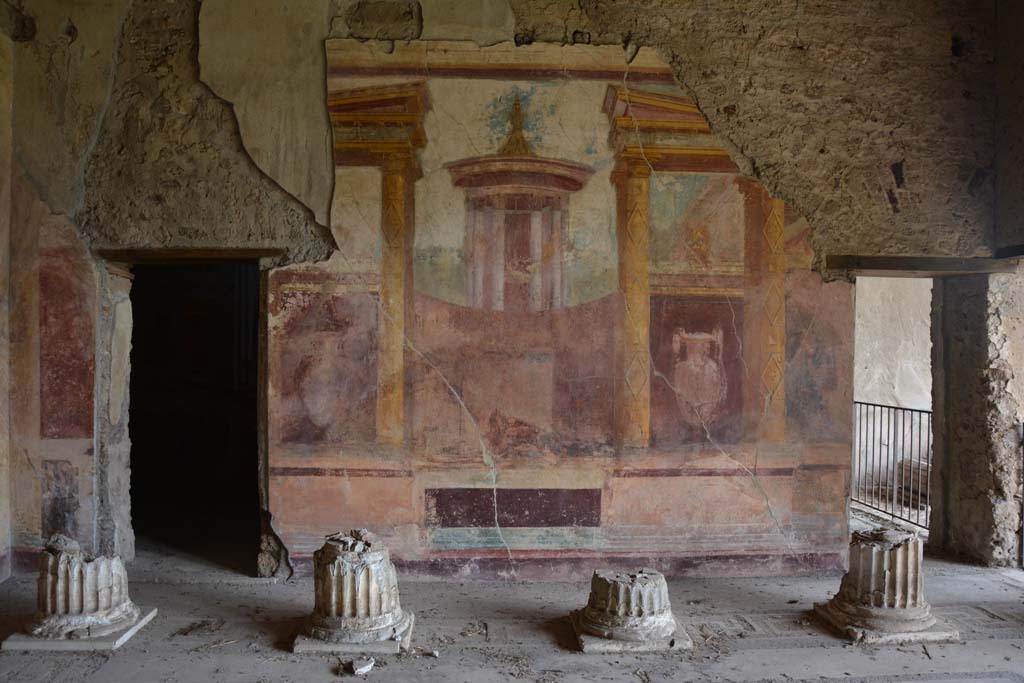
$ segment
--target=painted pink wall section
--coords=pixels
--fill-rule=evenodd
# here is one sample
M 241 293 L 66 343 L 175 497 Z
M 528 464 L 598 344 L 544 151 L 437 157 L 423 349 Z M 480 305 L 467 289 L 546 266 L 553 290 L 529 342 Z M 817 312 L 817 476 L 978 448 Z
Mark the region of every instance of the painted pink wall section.
M 50 534 L 59 532 L 75 536 L 89 552 L 94 551 L 96 499 L 94 493 L 95 463 L 93 436 L 97 300 L 97 281 L 93 262 L 73 225 L 63 216 L 52 213 L 37 196 L 31 184 L 19 173 L 15 173 L 12 196 L 11 247 L 12 392 L 11 411 L 11 438 L 19 457 L 12 459 L 13 556 L 16 570 L 33 571 L 37 563 L 36 551 Z
M 326 264 L 278 269 L 269 275 L 270 504 L 276 529 L 300 567 L 331 531 L 366 526 L 381 534 L 402 566 L 425 575 L 581 577 L 599 565 L 651 565 L 673 574 L 785 572 L 839 567 L 846 547 L 845 490 L 849 467 L 853 324 L 852 289 L 847 283 L 824 284 L 810 268 L 807 224 L 733 167 L 692 103 L 663 81 L 656 63 L 628 89 L 596 70 L 516 70 L 493 56 L 427 76 L 393 55 L 364 55 L 362 46 L 329 43 L 328 103 L 334 125 L 340 194 L 367 176 L 345 175 L 352 166 L 381 168 L 380 186 L 334 199 L 339 252 Z M 640 396 L 648 437 L 625 437 L 621 418 L 626 388 Z M 380 433 L 382 392 L 401 397 L 399 440 Z M 636 338 L 649 357 L 647 375 L 622 381 Z M 368 244 L 373 231 L 384 233 L 379 252 L 348 261 L 346 239 Z M 404 311 L 403 343 L 398 351 L 386 343 L 394 311 Z M 399 215 L 389 205 L 405 182 L 412 185 Z M 649 305 L 647 319 L 630 316 L 630 301 Z M 400 367 L 399 394 L 383 369 Z M 629 157 L 643 143 L 651 158 Z M 646 252 L 632 249 L 639 230 Z M 387 236 L 403 229 L 406 243 Z

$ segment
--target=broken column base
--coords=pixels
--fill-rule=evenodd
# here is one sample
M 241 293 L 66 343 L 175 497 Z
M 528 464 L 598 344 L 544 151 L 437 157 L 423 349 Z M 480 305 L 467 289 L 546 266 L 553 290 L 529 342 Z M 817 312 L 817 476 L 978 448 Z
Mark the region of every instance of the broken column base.
M 856 643 L 868 645 L 957 642 L 961 639 L 958 631 L 929 617 L 930 626 L 923 628 L 913 620 L 901 626 L 900 619 L 894 618 L 878 617 L 883 608 L 872 610 L 873 615 L 863 614 L 858 616 L 852 615 L 830 602 L 818 603 L 814 606 L 814 613 L 827 625 L 841 635 Z M 868 628 L 864 624 L 869 623 L 872 617 L 886 620 L 885 629 Z M 868 608 L 858 608 L 863 611 Z
M 404 623 L 399 626 L 391 638 L 377 641 L 361 642 L 327 640 L 310 637 L 301 632 L 296 636 L 292 646 L 292 653 L 373 654 L 396 654 L 402 651 L 408 651 L 410 647 L 411 636 L 415 620 L 414 614 L 406 611 Z
M 571 613 L 570 618 L 580 650 L 586 654 L 608 654 L 673 651 L 680 650 L 689 650 L 693 648 L 693 643 L 686 631 L 677 625 L 674 633 L 667 638 L 644 640 L 629 640 L 605 638 L 586 632 L 580 623 L 581 613 L 578 611 Z
M 140 617 L 131 624 L 121 629 L 93 637 L 79 636 L 75 637 L 55 638 L 39 637 L 21 633 L 14 634 L 5 640 L 0 647 L 4 651 L 62 651 L 66 652 L 79 651 L 88 651 L 92 652 L 116 650 L 130 639 L 155 617 L 158 611 L 156 608 L 140 608 Z

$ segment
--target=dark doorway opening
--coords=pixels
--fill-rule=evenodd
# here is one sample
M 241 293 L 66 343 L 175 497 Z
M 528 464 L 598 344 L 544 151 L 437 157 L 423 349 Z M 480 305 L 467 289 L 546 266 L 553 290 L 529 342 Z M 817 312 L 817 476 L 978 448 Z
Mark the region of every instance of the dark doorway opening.
M 254 576 L 259 538 L 257 387 L 258 363 L 259 272 L 255 262 L 220 262 L 182 265 L 135 265 L 131 293 L 133 316 L 130 386 L 131 488 L 132 523 L 140 548 L 151 542 Z

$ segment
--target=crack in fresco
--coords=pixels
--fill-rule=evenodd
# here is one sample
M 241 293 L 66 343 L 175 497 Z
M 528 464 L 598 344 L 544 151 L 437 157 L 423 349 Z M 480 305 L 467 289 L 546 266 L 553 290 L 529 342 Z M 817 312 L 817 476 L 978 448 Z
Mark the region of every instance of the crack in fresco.
M 445 375 L 428 356 L 417 349 L 406 337 L 406 345 L 430 367 L 435 371 L 444 383 L 449 392 L 455 399 L 476 430 L 478 435 L 483 463 L 489 468 L 490 475 L 495 527 L 498 537 L 506 551 L 511 568 L 511 577 L 516 576 L 516 569 L 513 555 L 510 547 L 504 537 L 503 531 L 499 522 L 499 514 L 497 498 L 498 467 L 487 446 L 480 426 L 457 390 L 449 381 Z
M 731 461 L 748 476 L 759 493 L 764 499 L 766 512 L 776 527 L 786 547 L 792 550 L 793 548 L 782 524 L 772 507 L 770 499 L 757 474 L 742 462 L 731 455 L 715 440 L 710 431 L 709 426 L 699 411 L 693 411 L 700 422 L 708 443 L 722 455 Z M 652 355 L 651 360 L 652 374 L 663 382 L 674 393 L 681 412 L 683 407 L 679 404 L 681 393 L 665 375 L 657 369 Z
M 741 461 L 731 455 L 713 438 L 709 426 L 700 411 L 694 411 L 708 442 L 722 455 L 732 462 L 747 475 L 764 500 L 766 512 L 775 525 L 786 547 L 792 550 L 792 546 L 781 522 L 773 509 L 770 499 L 757 474 Z M 633 111 L 633 107 L 629 107 L 628 111 L 633 124 L 641 157 L 650 169 L 651 174 L 655 176 L 655 168 L 647 156 L 640 133 L 639 121 Z M 652 375 L 662 380 L 673 393 L 678 405 L 680 398 L 680 392 L 656 366 L 654 357 L 648 344 L 648 355 Z M 739 356 L 744 369 L 745 378 L 749 379 L 749 369 L 743 356 L 743 344 L 736 327 L 735 312 L 730 299 L 726 297 L 732 317 L 732 328 L 739 344 Z M 638 49 L 630 53 L 628 45 L 624 47 L 625 65 L 622 82 L 622 86 L 628 97 L 630 93 L 628 81 L 630 64 Z M 774 389 L 767 393 L 763 418 L 774 396 Z M 625 301 L 628 313 L 629 304 Z
M 495 531 L 499 540 L 506 552 L 510 568 L 510 579 L 518 576 L 512 551 L 504 536 L 503 530 L 500 524 L 497 488 L 499 476 L 499 469 L 486 444 L 484 433 L 479 424 L 459 393 L 454 386 L 445 375 L 428 356 L 415 347 L 403 332 L 403 338 L 405 345 L 435 371 L 459 405 L 461 410 L 467 417 L 477 432 L 481 450 L 481 458 L 489 473 Z M 480 151 L 472 141 L 472 137 L 467 127 L 463 123 L 442 107 L 442 109 L 449 118 L 458 123 L 463 130 L 476 155 L 480 155 Z M 431 77 L 428 51 L 424 63 L 427 82 Z
M 505 538 L 499 520 L 499 512 L 497 496 L 497 484 L 500 472 L 498 467 L 484 440 L 484 432 L 456 388 L 449 380 L 443 371 L 431 360 L 429 356 L 417 348 L 408 335 L 403 333 L 403 347 L 407 348 L 422 360 L 430 369 L 434 371 L 444 384 L 446 388 L 459 405 L 461 410 L 476 430 L 480 446 L 483 464 L 488 468 L 494 513 L 494 524 L 498 539 L 507 553 L 510 569 L 509 578 L 517 577 L 517 569 L 512 551 Z M 337 250 L 338 257 L 346 266 L 353 267 L 357 266 L 344 253 Z M 392 323 L 397 322 L 382 306 L 378 306 L 378 310 L 385 319 Z M 349 478 L 346 470 L 345 478 L 346 484 L 350 485 Z M 372 284 L 364 279 L 363 284 L 367 285 Z M 367 297 L 375 299 L 371 294 L 367 293 Z
M 391 350 L 400 344 L 403 351 L 408 350 L 410 360 L 414 357 L 424 370 L 423 376 L 441 382 L 431 390 L 446 406 L 447 419 L 455 420 L 461 416 L 464 421 L 461 429 L 464 445 L 460 450 L 460 457 L 473 463 L 473 485 L 491 489 L 491 505 L 487 506 L 485 497 L 483 502 L 480 526 L 484 528 L 486 540 L 483 546 L 489 549 L 501 561 L 499 547 L 503 547 L 511 570 L 511 575 L 502 573 L 504 577 L 515 577 L 517 573 L 516 560 L 501 524 L 503 510 L 499 508 L 498 485 L 502 473 L 497 457 L 503 453 L 502 446 L 492 438 L 491 428 L 483 429 L 487 425 L 486 412 L 478 420 L 468 406 L 467 401 L 477 406 L 472 390 L 468 390 L 459 375 L 460 365 L 452 366 L 444 355 L 431 345 L 431 336 L 421 336 L 418 323 L 410 324 L 408 314 L 402 331 L 391 338 Z M 706 411 L 709 404 L 706 394 L 702 392 L 696 412 L 696 419 L 688 423 L 690 432 L 694 437 L 702 433 L 704 442 L 710 445 L 705 454 L 714 458 L 721 455 L 722 471 L 736 477 L 735 481 L 745 490 L 744 495 L 750 497 L 751 514 L 760 521 L 758 525 L 767 538 L 778 532 L 783 545 L 789 550 L 793 549 L 793 540 L 787 534 L 788 523 L 784 524 L 785 511 L 776 511 L 765 486 L 772 481 L 762 482 L 758 472 L 758 445 L 756 435 L 753 443 L 743 444 L 734 444 L 726 437 L 721 444 L 717 439 L 721 425 Z M 644 122 L 643 115 L 630 107 L 628 113 L 629 118 L 623 127 L 628 132 L 631 127 L 636 140 L 629 143 L 634 146 L 627 160 L 639 176 L 646 177 L 648 171 L 657 182 L 657 172 L 652 161 L 659 160 L 640 133 Z M 637 345 L 635 357 L 642 361 L 646 356 L 648 377 L 646 382 L 651 383 L 660 380 L 672 393 L 678 410 L 682 412 L 686 397 L 684 390 L 694 388 L 677 376 L 667 377 L 655 364 L 655 353 L 648 338 L 646 344 Z M 741 372 L 745 385 L 758 380 L 744 355 L 747 348 L 738 326 L 744 322 L 742 317 L 743 305 L 737 312 L 733 299 L 726 295 L 724 303 L 728 307 L 730 322 L 722 321 L 722 327 L 728 326 L 731 330 L 738 353 L 733 363 L 739 362 L 739 367 L 732 367 L 735 372 Z M 471 128 L 461 119 L 462 112 L 456 112 L 456 108 L 446 108 L 446 99 L 440 98 L 434 104 L 435 115 L 444 119 L 435 119 L 434 125 L 450 125 L 454 122 L 454 134 L 463 136 L 462 145 L 480 155 L 479 137 L 470 136 Z M 751 416 L 757 423 L 754 429 L 754 435 L 774 416 L 769 414 L 775 400 L 780 400 L 782 386 L 777 389 L 763 388 L 750 398 L 756 402 L 756 394 L 762 394 L 766 397 L 762 415 L 758 417 Z M 373 215 L 369 208 L 357 202 L 358 208 L 350 214 L 355 220 L 347 226 L 341 226 L 345 232 L 355 232 L 362 224 L 369 234 L 373 234 Z M 626 97 L 637 96 L 638 90 L 632 89 L 630 79 L 636 77 L 636 72 L 631 73 L 630 56 L 624 49 L 625 62 L 620 86 Z M 442 211 L 433 210 L 437 207 L 427 201 L 417 212 L 422 211 L 417 218 L 426 217 L 428 223 L 439 223 L 451 218 Z M 366 265 L 355 263 L 363 257 L 358 248 L 344 255 L 340 250 L 335 260 L 336 267 L 347 269 L 352 265 Z M 394 326 L 403 325 L 402 316 L 399 312 L 377 305 L 381 323 Z M 577 146 L 577 142 L 586 142 L 585 136 L 578 137 L 565 128 L 565 120 L 555 117 L 556 128 L 555 134 Z M 434 174 L 443 172 L 446 165 L 431 152 L 430 167 L 422 167 L 422 177 L 435 179 Z M 354 276 L 352 281 L 361 281 L 372 288 L 374 275 L 364 267 L 358 267 L 349 272 Z M 622 304 L 627 315 L 631 317 L 636 315 L 643 302 L 625 300 Z M 423 59 L 425 77 L 428 81 L 434 76 L 428 59 Z M 449 393 L 458 405 L 457 411 L 444 396 Z M 670 424 L 673 420 L 670 400 L 666 402 Z M 450 369 L 456 370 L 456 377 L 448 379 L 446 372 Z M 493 512 L 493 537 L 490 528 L 491 524 L 487 518 Z M 379 303 L 379 299 L 370 293 L 366 293 L 370 300 Z M 415 304 L 406 302 L 407 310 L 410 304 L 415 315 Z M 477 447 L 479 447 L 479 463 L 475 461 Z M 416 343 L 425 343 L 425 349 L 419 349 Z M 762 513 L 758 498 L 763 499 Z M 744 484 L 743 480 L 749 477 L 750 484 Z M 353 191 L 357 189 L 354 185 L 346 190 Z M 504 511 L 507 515 L 510 506 L 506 505 Z M 720 316 L 724 318 L 724 309 L 720 309 Z M 320 291 L 329 292 L 329 285 Z M 489 448 L 492 442 L 496 444 L 494 449 Z M 410 447 L 418 448 L 417 441 Z M 722 335 L 718 334 L 718 339 L 721 344 Z M 649 247 L 647 257 L 651 258 Z M 474 437 L 479 444 L 473 444 Z M 418 189 L 426 189 L 423 184 Z M 749 405 L 745 397 L 744 404 Z M 409 435 L 407 431 L 403 441 Z M 801 344 L 806 341 L 801 337 Z M 587 377 L 598 377 L 592 374 Z M 342 208 L 342 202 L 337 208 Z

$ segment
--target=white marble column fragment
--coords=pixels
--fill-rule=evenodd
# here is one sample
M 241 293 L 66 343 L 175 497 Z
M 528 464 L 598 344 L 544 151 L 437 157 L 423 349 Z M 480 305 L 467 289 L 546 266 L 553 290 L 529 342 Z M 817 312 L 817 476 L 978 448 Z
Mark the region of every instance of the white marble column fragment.
M 314 555 L 314 580 L 315 600 L 314 611 L 305 624 L 293 647 L 294 652 L 346 652 L 389 653 L 408 648 L 414 616 L 401 608 L 396 572 L 388 551 L 367 530 L 354 530 L 345 535 L 339 533 L 329 536 L 324 544 Z
M 634 572 L 595 571 L 591 581 L 591 588 L 587 605 L 584 609 L 573 614 L 572 620 L 582 651 L 598 653 L 654 650 L 692 647 L 692 643 L 683 629 L 679 628 L 671 609 L 667 585 L 663 575 L 651 569 L 642 569 Z
M 854 533 L 850 545 L 849 571 L 843 577 L 839 591 L 831 601 L 816 605 L 815 610 L 825 621 L 852 640 L 870 643 L 955 640 L 959 637 L 956 632 L 936 626 L 936 621 L 924 597 L 922 568 L 923 542 L 915 532 L 890 529 L 877 529 L 870 531 Z
M 53 638 L 85 638 L 103 635 L 132 626 L 139 617 L 140 611 L 129 598 L 126 571 L 121 558 L 103 556 L 89 558 L 83 554 L 77 542 L 65 536 L 57 535 L 51 538 L 40 557 L 37 597 L 37 616 L 29 630 L 34 637 Z
M 124 643 L 155 616 L 156 609 L 142 610 L 133 603 L 129 596 L 126 570 L 120 556 L 100 556 L 93 558 L 86 555 L 74 539 L 58 534 L 51 537 L 40 554 L 37 588 L 37 612 L 23 633 L 14 634 L 2 643 L 3 650 L 66 651 L 114 650 Z

